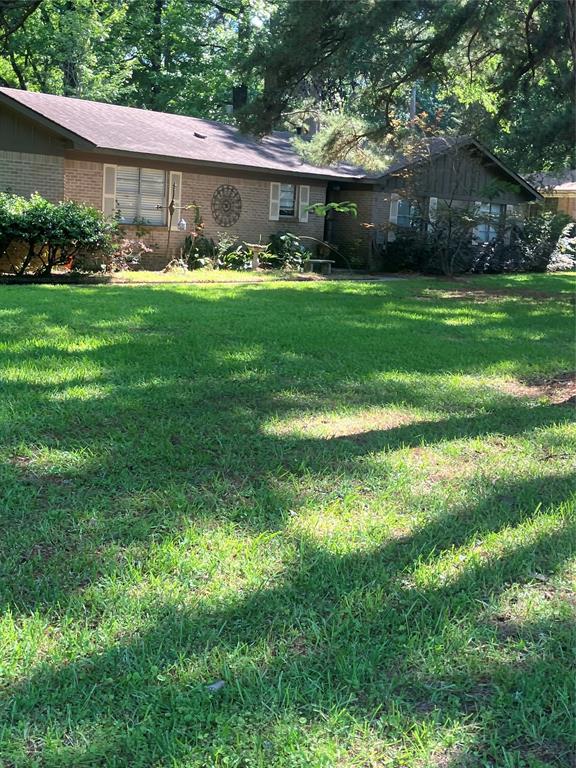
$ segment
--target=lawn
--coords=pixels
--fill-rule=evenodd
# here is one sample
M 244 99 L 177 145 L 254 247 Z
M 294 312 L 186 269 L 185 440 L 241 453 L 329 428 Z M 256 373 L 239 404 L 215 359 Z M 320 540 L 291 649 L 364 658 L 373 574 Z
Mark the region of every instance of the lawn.
M 562 373 L 574 369 L 573 277 L 537 277 L 520 281 L 484 280 L 475 295 L 442 281 L 268 283 L 260 285 L 0 286 L 0 603 L 0 766 L 51 768 L 88 766 L 198 768 L 382 768 L 537 768 L 572 765 L 574 754 L 576 516 L 574 507 L 576 428 Z

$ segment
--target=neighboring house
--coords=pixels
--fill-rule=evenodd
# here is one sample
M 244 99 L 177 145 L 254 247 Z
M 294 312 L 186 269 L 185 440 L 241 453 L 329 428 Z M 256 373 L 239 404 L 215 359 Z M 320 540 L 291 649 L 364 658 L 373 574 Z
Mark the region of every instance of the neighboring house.
M 576 222 L 576 170 L 565 170 L 565 171 L 553 173 L 549 172 L 538 172 L 527 175 L 527 178 L 533 186 L 537 188 L 540 193 L 544 198 L 544 203 L 545 207 L 556 212 L 564 212 Z
M 288 134 L 275 134 L 260 141 L 244 135 L 229 125 L 199 119 L 0 87 L 0 190 L 28 195 L 35 191 L 54 201 L 69 199 L 95 206 L 108 215 L 118 216 L 130 235 L 136 232 L 136 224 L 145 222 L 155 252 L 142 260 L 145 267 L 160 268 L 180 250 L 189 227 L 194 218 L 193 204 L 198 204 L 207 236 L 217 237 L 220 232 L 251 243 L 267 242 L 272 233 L 283 231 L 318 240 L 327 239 L 341 248 L 355 246 L 368 250 L 374 240 L 394 237 L 393 228 L 415 225 L 414 205 L 431 217 L 443 200 L 482 203 L 496 217 L 505 217 L 507 205 L 518 205 L 542 199 L 537 191 L 472 139 L 431 140 L 419 156 L 396 160 L 385 173 L 374 175 L 352 167 L 323 168 L 307 164 L 294 152 Z M 358 218 L 343 215 L 320 217 L 308 210 L 311 204 L 348 199 L 358 204 Z M 173 197 L 175 208 L 168 254 L 168 204 Z M 480 237 L 493 237 L 492 228 L 488 225 Z

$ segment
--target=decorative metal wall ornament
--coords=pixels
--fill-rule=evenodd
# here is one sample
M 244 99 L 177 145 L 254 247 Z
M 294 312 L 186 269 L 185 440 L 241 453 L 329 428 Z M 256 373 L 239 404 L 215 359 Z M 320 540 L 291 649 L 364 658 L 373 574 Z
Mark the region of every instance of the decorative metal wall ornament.
M 229 227 L 236 223 L 240 217 L 242 206 L 241 196 L 237 188 L 231 185 L 221 185 L 215 191 L 212 197 L 211 206 L 212 215 L 217 224 L 224 227 Z

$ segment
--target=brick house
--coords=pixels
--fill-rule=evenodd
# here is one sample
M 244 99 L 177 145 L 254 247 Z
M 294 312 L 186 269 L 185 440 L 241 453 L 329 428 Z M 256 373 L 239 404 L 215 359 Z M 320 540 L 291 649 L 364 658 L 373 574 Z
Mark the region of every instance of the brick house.
M 188 117 L 0 87 L 0 190 L 28 195 L 35 191 L 53 201 L 69 199 L 88 204 L 118 217 L 131 235 L 136 222 L 146 222 L 147 239 L 155 250 L 142 261 L 146 268 L 162 268 L 181 248 L 186 234 L 184 221 L 193 219 L 192 203 L 199 206 L 207 235 L 216 238 L 221 232 L 252 243 L 267 242 L 273 232 L 288 231 L 300 236 L 332 242 L 339 248 L 353 247 L 368 250 L 375 239 L 395 236 L 387 229 L 415 224 L 411 212 L 415 202 L 431 216 L 442 199 L 479 202 L 503 218 L 508 208 L 542 199 L 536 190 L 472 139 L 429 141 L 426 156 L 396 159 L 384 173 L 372 175 L 353 167 L 325 168 L 307 164 L 294 152 L 288 134 L 276 134 L 258 141 L 225 124 Z M 320 217 L 309 210 L 310 204 L 345 200 L 356 202 L 359 215 Z M 169 254 L 167 248 L 169 216 L 168 205 L 173 198 L 175 210 L 171 223 Z M 503 180 L 500 190 L 489 195 L 483 191 Z

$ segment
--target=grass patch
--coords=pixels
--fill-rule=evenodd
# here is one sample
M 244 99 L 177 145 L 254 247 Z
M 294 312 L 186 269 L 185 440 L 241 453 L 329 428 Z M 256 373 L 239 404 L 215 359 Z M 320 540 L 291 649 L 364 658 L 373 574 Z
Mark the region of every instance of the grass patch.
M 511 391 L 509 383 L 549 379 L 574 367 L 572 310 L 566 301 L 497 295 L 478 302 L 452 296 L 453 284 L 419 279 L 385 283 L 331 282 L 225 286 L 0 286 L 0 511 L 2 531 L 0 542 L 0 764 L 7 766 L 88 766 L 255 767 L 464 766 L 522 768 L 569 765 L 574 753 L 574 584 L 576 543 L 574 505 L 575 409 L 546 395 Z
M 226 283 L 243 282 L 268 282 L 290 278 L 298 274 L 278 270 L 260 271 L 247 271 L 200 269 L 186 272 L 171 272 L 139 270 L 135 271 L 126 271 L 114 273 L 111 277 L 111 282 L 142 283 Z
M 563 272 L 550 274 L 521 274 L 499 275 L 476 275 L 465 278 L 473 285 L 487 289 L 493 288 L 498 289 L 508 289 L 522 291 L 541 291 L 546 293 L 569 294 L 574 296 L 576 292 L 576 272 Z

